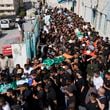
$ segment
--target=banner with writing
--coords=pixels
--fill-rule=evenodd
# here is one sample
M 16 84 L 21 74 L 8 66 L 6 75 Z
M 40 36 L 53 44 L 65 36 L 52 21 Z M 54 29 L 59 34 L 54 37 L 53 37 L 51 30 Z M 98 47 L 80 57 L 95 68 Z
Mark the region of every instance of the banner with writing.
M 52 59 L 48 58 L 42 62 L 44 63 L 43 64 L 48 67 L 52 66 L 54 64 L 59 64 L 63 62 L 65 58 L 62 56 L 58 56 L 60 57 L 56 57 Z

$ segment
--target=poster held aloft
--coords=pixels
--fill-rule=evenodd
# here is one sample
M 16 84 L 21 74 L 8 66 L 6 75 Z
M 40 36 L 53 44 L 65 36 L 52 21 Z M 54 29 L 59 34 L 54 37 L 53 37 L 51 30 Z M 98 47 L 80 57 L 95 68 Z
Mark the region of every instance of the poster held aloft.
M 24 44 L 12 44 L 12 54 L 13 56 L 14 66 L 16 66 L 16 64 L 20 64 L 22 68 L 23 66 L 24 68 L 24 65 L 26 61 L 27 57 L 26 52 L 26 45 Z

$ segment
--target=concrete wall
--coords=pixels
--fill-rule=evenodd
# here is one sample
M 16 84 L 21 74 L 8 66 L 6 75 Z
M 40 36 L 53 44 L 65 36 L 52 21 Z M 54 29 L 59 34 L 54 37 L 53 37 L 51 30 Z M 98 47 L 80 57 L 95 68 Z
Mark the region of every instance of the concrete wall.
M 91 22 L 91 23 L 96 29 L 97 30 L 101 33 L 99 34 L 103 36 L 107 37 L 105 36 L 110 36 L 109 28 L 110 22 L 108 19 L 107 21 L 108 12 L 110 8 L 109 5 L 110 7 L 110 1 L 108 0 L 77 0 L 77 8 L 79 3 L 80 4 L 80 8 L 78 13 L 76 10 L 76 13 L 83 17 L 85 20 L 85 21 L 90 22 Z M 98 6 L 96 10 L 97 10 L 96 13 L 95 19 L 93 16 L 93 8 L 96 6 Z

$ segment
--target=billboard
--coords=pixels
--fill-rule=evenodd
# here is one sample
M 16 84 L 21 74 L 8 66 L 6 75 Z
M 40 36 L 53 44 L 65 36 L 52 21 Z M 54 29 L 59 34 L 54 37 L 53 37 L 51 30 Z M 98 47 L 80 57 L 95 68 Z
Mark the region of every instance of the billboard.
M 8 56 L 12 55 L 12 49 L 11 45 L 6 45 L 2 47 L 2 53 L 4 56 Z

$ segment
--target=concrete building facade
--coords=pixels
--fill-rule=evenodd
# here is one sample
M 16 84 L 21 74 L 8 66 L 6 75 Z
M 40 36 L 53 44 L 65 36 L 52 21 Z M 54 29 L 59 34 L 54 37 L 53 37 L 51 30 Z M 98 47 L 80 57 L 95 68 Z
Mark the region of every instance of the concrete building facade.
M 67 2 L 61 3 L 59 5 L 58 0 L 46 0 L 47 3 L 52 6 L 65 7 L 67 7 L 69 9 L 74 6 L 74 12 L 81 16 L 86 20 L 84 21 L 90 22 L 96 29 L 96 30 L 100 32 L 100 36 L 101 35 L 105 37 L 109 37 L 110 35 L 110 29 L 109 31 L 110 27 L 110 0 L 74 0 L 68 1 L 70 0 L 64 0 Z
M 86 21 L 91 23 L 96 29 L 96 30 L 100 32 L 100 36 L 101 35 L 105 37 L 110 36 L 110 30 L 109 32 L 110 26 L 110 0 L 77 0 L 77 5 L 76 3 L 75 11 L 78 15 L 82 16 L 85 20 Z
M 19 6 L 23 5 L 23 1 L 21 0 L 0 0 L 0 16 L 7 15 L 16 15 L 17 11 L 19 7 Z

